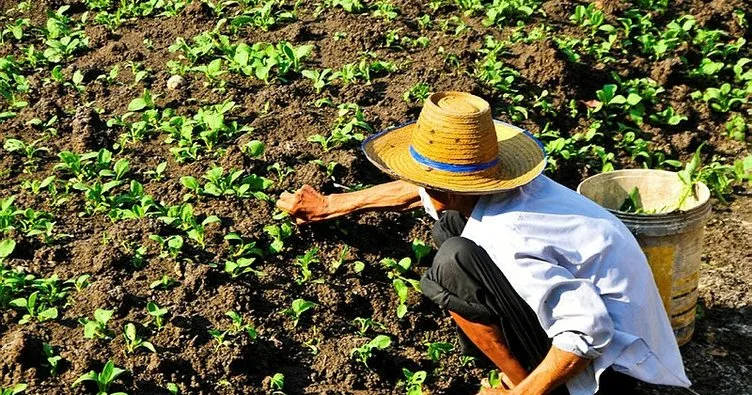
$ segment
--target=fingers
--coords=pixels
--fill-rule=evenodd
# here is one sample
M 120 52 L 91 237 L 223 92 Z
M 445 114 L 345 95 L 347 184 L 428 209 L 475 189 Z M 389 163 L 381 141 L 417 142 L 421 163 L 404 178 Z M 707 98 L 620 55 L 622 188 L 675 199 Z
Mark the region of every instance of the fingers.
M 294 196 L 287 192 L 283 192 L 280 196 L 280 198 L 276 201 L 276 205 L 279 209 L 289 213 L 292 212 L 294 204 Z

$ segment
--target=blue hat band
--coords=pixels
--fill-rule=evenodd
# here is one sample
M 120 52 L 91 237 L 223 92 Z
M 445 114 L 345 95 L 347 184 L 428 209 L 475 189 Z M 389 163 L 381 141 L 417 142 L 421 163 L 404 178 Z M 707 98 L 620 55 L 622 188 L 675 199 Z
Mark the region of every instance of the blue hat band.
M 421 164 L 434 169 L 444 171 L 455 173 L 464 173 L 482 171 L 495 167 L 500 162 L 498 157 L 490 161 L 476 164 L 457 164 L 435 161 L 424 156 L 417 152 L 412 145 L 409 148 L 410 155 L 415 161 Z

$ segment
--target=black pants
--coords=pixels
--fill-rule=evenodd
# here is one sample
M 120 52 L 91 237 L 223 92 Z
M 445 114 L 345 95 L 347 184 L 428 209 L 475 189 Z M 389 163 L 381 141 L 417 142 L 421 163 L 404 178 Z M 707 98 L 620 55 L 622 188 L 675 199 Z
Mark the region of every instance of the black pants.
M 446 211 L 433 228 L 433 237 L 438 249 L 431 268 L 425 273 L 421 280 L 421 287 L 424 294 L 444 309 L 453 311 L 469 321 L 498 325 L 512 355 L 530 372 L 538 366 L 550 349 L 551 341 L 541 326 L 535 313 L 517 293 L 484 249 L 468 239 L 459 236 L 464 228 L 466 221 L 457 211 Z M 632 379 L 608 369 L 601 377 L 601 394 L 630 393 L 635 384 Z M 483 358 L 483 355 L 459 328 L 458 330 L 460 346 L 464 354 Z M 568 394 L 567 389 L 563 386 L 551 394 Z

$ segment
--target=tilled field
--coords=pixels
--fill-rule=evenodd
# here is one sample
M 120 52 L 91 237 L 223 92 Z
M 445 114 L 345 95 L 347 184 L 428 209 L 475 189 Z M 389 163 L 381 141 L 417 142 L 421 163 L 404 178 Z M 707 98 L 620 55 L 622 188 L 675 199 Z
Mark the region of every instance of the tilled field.
M 488 99 L 497 118 L 526 127 L 543 141 L 550 157 L 549 175 L 572 188 L 589 175 L 615 168 L 644 167 L 680 170 L 698 149 L 705 164 L 693 174 L 715 191 L 715 213 L 708 225 L 700 286 L 701 302 L 695 339 L 682 349 L 690 378 L 699 394 L 752 394 L 752 311 L 752 203 L 746 190 L 751 170 L 749 119 L 752 67 L 749 40 L 752 6 L 740 0 L 628 1 L 500 0 L 362 1 L 162 0 L 2 1 L 0 71 L 0 313 L 0 388 L 26 384 L 26 394 L 96 394 L 95 382 L 74 383 L 90 370 L 100 372 L 109 360 L 124 371 L 106 391 L 136 394 L 293 393 L 474 393 L 491 366 L 459 355 L 450 319 L 409 285 L 430 265 L 430 219 L 421 213 L 357 215 L 326 224 L 297 228 L 273 208 L 278 194 L 308 184 L 332 194 L 387 181 L 357 150 L 364 135 L 416 118 L 428 91 L 465 90 Z M 657 394 L 681 392 L 644 385 L 639 390 Z

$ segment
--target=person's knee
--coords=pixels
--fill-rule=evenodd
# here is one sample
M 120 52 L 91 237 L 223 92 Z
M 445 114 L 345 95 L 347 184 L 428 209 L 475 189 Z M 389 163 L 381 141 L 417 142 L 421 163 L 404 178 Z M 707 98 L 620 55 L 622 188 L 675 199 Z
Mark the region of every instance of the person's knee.
M 446 240 L 450 239 L 450 238 L 459 236 L 464 228 L 466 221 L 464 217 L 458 211 L 448 210 L 441 214 L 440 220 L 436 221 L 432 229 L 432 235 L 436 246 L 440 248 Z
M 468 260 L 464 258 L 472 254 L 477 246 L 474 242 L 463 237 L 456 236 L 446 239 L 437 252 L 434 259 L 432 270 L 435 271 L 437 279 L 446 278 L 453 278 L 457 276 L 462 275 L 466 272 L 462 267 Z

